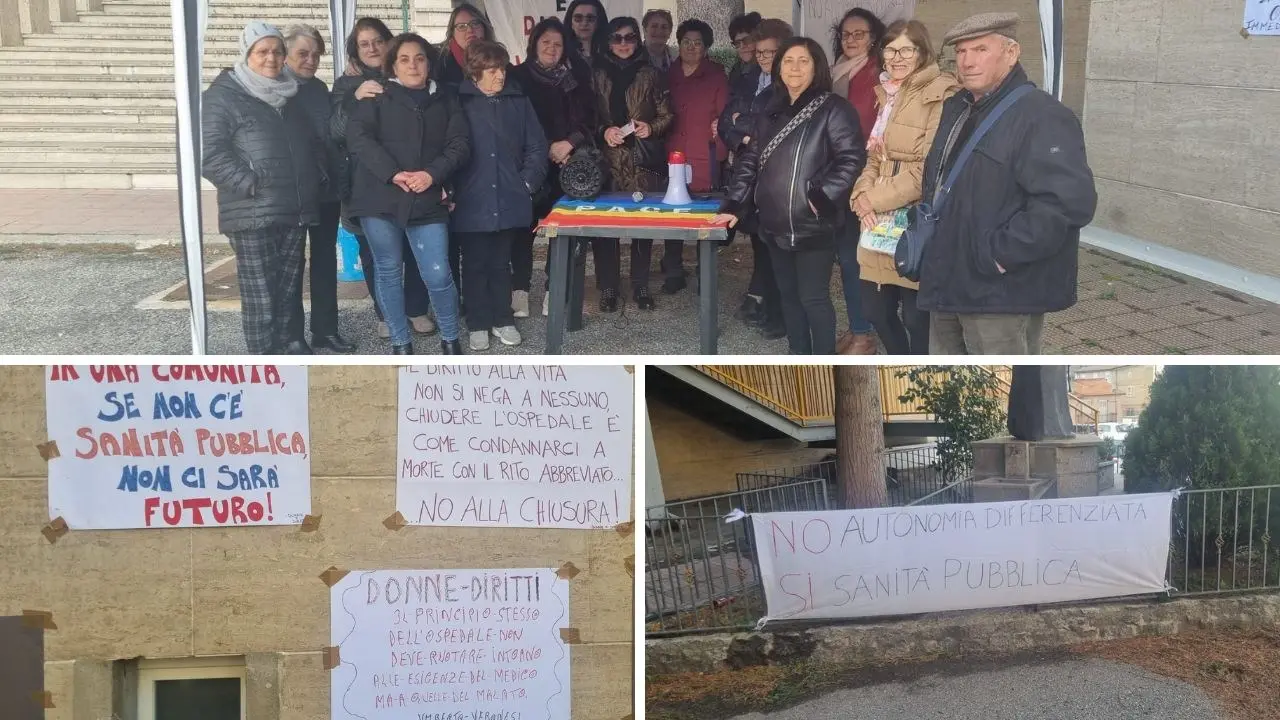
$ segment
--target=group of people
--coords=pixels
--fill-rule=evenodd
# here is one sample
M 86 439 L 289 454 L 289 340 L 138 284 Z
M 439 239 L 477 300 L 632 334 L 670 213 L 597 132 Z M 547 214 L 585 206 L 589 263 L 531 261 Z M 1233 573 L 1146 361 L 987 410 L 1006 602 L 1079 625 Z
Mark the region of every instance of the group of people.
M 833 29 L 831 64 L 818 41 L 793 35 L 789 24 L 752 13 L 733 19 L 728 32 L 739 61 L 728 70 L 710 57 L 713 29 L 695 18 L 675 27 L 676 52 L 667 48 L 674 21 L 666 11 L 609 19 L 599 0 L 572 0 L 562 20 L 547 17 L 532 28 L 523 60 L 515 66 L 482 11 L 463 3 L 450 16 L 448 40 L 438 48 L 412 32 L 395 36 L 376 18 L 360 18 L 346 43 L 346 69 L 330 91 L 315 75 L 326 46 L 316 29 L 249 23 L 240 37 L 241 60 L 217 78 L 204 95 L 204 174 L 219 190 L 219 222 L 236 252 L 246 341 L 250 353 L 354 352 L 337 327 L 335 240 L 339 224 L 356 236 L 381 335 L 397 354 L 413 354 L 412 335 L 439 332 L 443 353 L 460 354 L 463 322 L 471 351 L 522 342 L 514 319 L 530 316 L 534 226 L 560 197 L 559 171 L 584 148 L 601 151 L 611 191 L 652 192 L 666 185 L 668 151 L 680 150 L 694 169 L 691 191 L 725 190 L 724 206 L 715 221 L 750 237 L 754 271 L 737 316 L 768 338 L 786 337 L 792 354 L 875 353 L 881 343 L 890 354 L 1036 353 L 1045 314 L 1074 304 L 1079 229 L 1090 222 L 1097 202 L 1079 123 L 1072 112 L 1042 91 L 1022 96 L 971 154 L 960 151 L 985 116 L 1010 92 L 1030 82 L 1020 64 L 1016 14 L 978 15 L 951 29 L 943 43 L 956 45 L 957 77 L 943 72 L 926 28 L 916 20 L 885 25 L 870 11 L 854 7 Z M 943 192 L 949 202 L 923 252 L 918 283 L 904 278 L 892 256 L 859 240 L 887 217 L 905 210 L 914 225 Z M 621 260 L 617 239 L 591 239 L 602 313 L 620 308 Z M 652 240 L 631 241 L 630 296 L 638 308 L 651 311 Z M 686 289 L 682 240 L 666 241 L 660 264 L 664 294 Z M 307 236 L 311 239 L 311 343 L 305 337 L 301 296 Z M 838 339 L 830 276 L 838 261 L 849 327 Z M 957 178 L 946 176 L 963 153 Z

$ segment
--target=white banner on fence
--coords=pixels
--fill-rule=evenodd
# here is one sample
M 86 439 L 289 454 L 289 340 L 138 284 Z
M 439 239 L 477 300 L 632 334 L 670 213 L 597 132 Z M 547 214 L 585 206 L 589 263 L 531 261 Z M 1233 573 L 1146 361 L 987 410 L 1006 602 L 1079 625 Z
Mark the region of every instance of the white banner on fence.
M 908 20 L 913 18 L 917 0 L 860 0 L 856 3 L 842 2 L 835 0 L 802 0 L 799 4 L 799 26 L 797 33 L 816 39 L 827 52 L 831 52 L 832 29 L 848 10 L 854 7 L 862 7 L 872 12 L 887 25 L 900 20 Z
M 113 529 L 300 524 L 311 509 L 307 368 L 303 366 L 170 366 L 122 365 L 118 366 L 51 366 L 46 369 L 46 398 L 49 465 L 48 488 L 50 519 L 62 518 L 71 529 Z
M 1170 516 L 1174 493 L 855 510 L 752 514 L 752 523 L 767 605 L 767 621 L 795 619 L 834 619 L 999 607 L 1105 598 L 1164 591 L 1170 539 Z
M 608 529 L 630 519 L 634 436 L 634 380 L 623 366 L 412 366 L 399 369 L 398 455 L 396 459 L 397 509 L 409 524 L 458 526 Z
M 331 720 L 385 718 L 389 720 L 450 719 L 568 720 L 570 716 L 570 650 L 559 631 L 569 626 L 569 584 L 549 568 L 476 570 L 352 571 L 331 588 L 331 641 L 338 652 L 326 660 L 336 665 L 331 674 Z
M 524 59 L 530 33 L 536 24 L 546 17 L 555 17 L 562 20 L 569 4 L 568 0 L 503 0 L 486 3 L 487 13 L 494 27 L 495 39 L 506 47 L 514 63 L 518 64 Z M 602 0 L 609 18 L 625 16 L 635 17 L 638 24 L 644 11 L 642 0 Z

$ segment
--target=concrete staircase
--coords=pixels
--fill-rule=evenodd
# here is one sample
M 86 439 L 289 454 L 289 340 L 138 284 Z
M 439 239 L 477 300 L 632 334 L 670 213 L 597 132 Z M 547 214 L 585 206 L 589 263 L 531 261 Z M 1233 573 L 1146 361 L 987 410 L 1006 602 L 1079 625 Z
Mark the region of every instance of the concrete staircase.
M 0 48 L 0 188 L 168 189 L 176 187 L 175 113 L 170 0 L 104 0 L 102 12 L 81 13 L 76 22 L 52 22 L 52 33 L 25 35 L 22 46 Z M 203 73 L 205 85 L 236 60 L 238 36 L 247 20 L 262 19 L 284 28 L 293 23 L 312 23 L 328 40 L 327 0 L 210 0 Z M 410 5 L 411 25 L 434 41 L 442 37 L 450 6 L 449 0 L 418 0 Z M 357 14 L 379 17 L 396 33 L 404 28 L 401 0 L 361 0 Z M 331 84 L 334 55 L 345 65 L 344 49 L 330 47 L 318 76 Z

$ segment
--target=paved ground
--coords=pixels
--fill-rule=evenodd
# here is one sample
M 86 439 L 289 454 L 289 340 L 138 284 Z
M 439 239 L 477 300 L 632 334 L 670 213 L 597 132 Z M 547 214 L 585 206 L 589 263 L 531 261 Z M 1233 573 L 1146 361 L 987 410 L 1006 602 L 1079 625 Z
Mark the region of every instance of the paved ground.
M 1154 675 L 1134 666 L 1101 660 L 1078 659 L 1020 663 L 1000 666 L 969 661 L 920 666 L 879 674 L 861 687 L 831 693 L 784 710 L 765 714 L 755 713 L 738 716 L 738 720 L 841 720 L 854 717 L 881 720 L 1078 720 L 1082 718 L 1105 718 L 1109 720 L 1218 720 L 1224 717 L 1206 693 L 1183 682 Z
M 174 245 L 179 237 L 175 191 L 100 191 L 0 190 L 0 258 L 4 262 L 5 280 L 0 289 L 0 353 L 188 353 L 189 330 L 182 296 L 183 262 Z M 1201 282 L 1088 248 L 1081 250 L 1079 305 L 1049 317 L 1046 335 L 1047 352 L 1073 354 L 1280 354 L 1280 307 Z M 565 354 L 697 354 L 697 298 L 688 291 L 672 297 L 659 296 L 656 313 L 640 313 L 632 307 L 610 317 L 594 314 L 595 298 L 589 295 L 587 328 L 566 338 Z M 731 318 L 751 271 L 750 247 L 740 241 L 721 252 L 721 354 L 786 354 L 785 340 L 767 341 Z M 214 308 L 210 318 L 210 351 L 218 354 L 243 351 L 236 294 L 223 269 L 209 274 L 208 291 Z M 361 353 L 387 353 L 388 345 L 376 337 L 372 308 L 359 283 L 343 290 L 342 332 L 358 343 Z M 207 193 L 204 202 L 209 265 L 227 257 L 227 248 L 216 234 L 216 201 Z M 518 323 L 527 340 L 521 348 L 490 351 L 495 354 L 542 352 L 545 322 L 538 317 Z M 418 341 L 419 353 L 435 352 L 439 345 L 431 338 Z M 844 316 L 837 276 L 832 286 L 839 316 Z

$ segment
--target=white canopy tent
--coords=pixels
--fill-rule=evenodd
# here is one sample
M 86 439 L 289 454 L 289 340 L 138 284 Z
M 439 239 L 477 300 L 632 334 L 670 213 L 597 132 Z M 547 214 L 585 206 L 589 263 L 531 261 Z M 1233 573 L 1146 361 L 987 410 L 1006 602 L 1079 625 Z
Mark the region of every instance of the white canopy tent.
M 202 151 L 200 122 L 204 39 L 208 22 L 208 0 L 170 0 L 174 45 L 175 91 L 177 102 L 177 133 L 178 181 L 186 274 L 189 288 L 192 354 L 207 355 L 207 309 L 205 301 L 201 195 L 201 165 Z M 1044 88 L 1061 100 L 1063 83 L 1063 0 L 1038 0 L 1038 6 L 1044 58 Z M 331 52 L 334 57 L 335 77 L 342 72 L 345 40 L 356 20 L 357 0 L 328 0 L 330 21 Z M 486 4 L 491 15 L 506 0 L 489 0 Z M 798 8 L 805 0 L 796 0 Z

